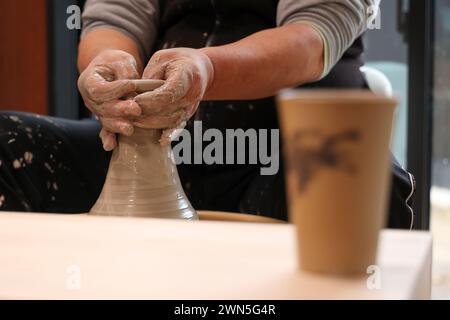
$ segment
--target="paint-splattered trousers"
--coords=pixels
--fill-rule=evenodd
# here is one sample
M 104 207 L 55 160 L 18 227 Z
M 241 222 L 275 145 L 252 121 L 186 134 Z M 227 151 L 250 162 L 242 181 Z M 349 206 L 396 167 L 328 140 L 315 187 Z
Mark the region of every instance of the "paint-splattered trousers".
M 89 119 L 74 121 L 15 112 L 0 112 L 0 211 L 24 211 L 54 213 L 84 213 L 90 210 L 100 193 L 105 179 L 111 154 L 104 151 L 99 137 L 100 125 L 95 119 Z M 216 166 L 179 164 L 178 169 L 183 188 L 195 209 L 243 212 L 267 216 L 287 220 L 283 169 L 281 160 L 279 172 L 274 175 L 262 176 L 258 165 L 226 165 Z M 413 189 L 412 176 L 402 169 L 394 160 L 392 173 L 393 181 L 389 217 L 389 227 L 409 228 L 413 217 L 409 203 Z
M 94 118 L 76 121 L 16 112 L 0 112 L 0 211 L 25 211 L 55 213 L 79 213 L 88 212 L 100 194 L 106 175 L 111 154 L 103 150 L 99 136 L 100 124 Z M 263 186 L 258 180 L 260 170 L 259 166 L 234 165 L 219 168 L 201 165 L 182 165 L 178 166 L 179 175 L 186 193 L 193 205 L 198 209 L 204 209 L 228 211 L 242 211 L 271 216 L 270 212 L 276 212 L 275 217 L 286 220 L 284 198 L 284 182 L 279 175 L 265 179 Z M 254 194 L 263 195 L 271 199 L 270 211 L 265 202 L 257 201 L 257 206 L 252 206 Z M 274 187 L 278 192 L 272 191 Z
M 1 112 L 0 117 L 0 210 L 44 212 L 55 212 L 70 213 L 85 212 L 92 205 L 103 183 L 109 159 L 109 154 L 102 151 L 101 144 L 97 137 L 100 129 L 98 122 L 92 119 L 77 121 L 64 120 L 24 113 L 8 112 Z

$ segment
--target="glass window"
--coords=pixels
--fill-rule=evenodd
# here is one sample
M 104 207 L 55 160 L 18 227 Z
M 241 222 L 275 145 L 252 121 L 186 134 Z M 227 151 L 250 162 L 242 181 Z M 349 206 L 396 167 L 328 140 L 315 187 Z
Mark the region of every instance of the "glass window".
M 399 99 L 399 106 L 396 112 L 394 127 L 394 134 L 391 148 L 394 155 L 402 166 L 407 167 L 407 129 L 408 107 L 408 47 L 404 36 L 398 29 L 399 22 L 398 19 L 398 1 L 381 1 L 380 10 L 380 23 L 379 28 L 371 28 L 366 35 L 366 53 L 365 58 L 367 66 L 382 72 L 388 79 L 392 86 L 394 96 Z M 385 45 L 389 42 L 389 46 Z
M 450 298 L 450 249 L 450 205 L 450 92 L 450 0 L 435 0 L 435 37 L 434 60 L 433 125 L 432 170 L 431 207 L 431 226 L 434 237 L 434 285 L 433 292 L 436 297 L 443 298 Z

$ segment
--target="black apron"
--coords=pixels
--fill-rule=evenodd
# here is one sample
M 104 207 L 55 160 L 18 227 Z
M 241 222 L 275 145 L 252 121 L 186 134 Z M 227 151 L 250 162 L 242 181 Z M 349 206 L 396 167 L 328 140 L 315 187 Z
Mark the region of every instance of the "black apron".
M 266 29 L 276 27 L 277 0 L 160 0 L 161 16 L 160 31 L 155 51 L 175 47 L 184 47 L 197 48 L 222 45 L 237 41 L 256 32 Z M 244 165 L 180 165 L 178 170 L 186 192 L 196 209 L 205 209 L 231 211 L 239 211 L 283 219 L 287 219 L 283 168 L 274 176 L 260 176 L 260 166 Z M 249 101 L 218 101 L 201 103 L 197 113 L 188 123 L 187 129 L 193 134 L 193 120 L 201 120 L 203 129 L 216 128 L 223 132 L 227 129 L 279 129 L 275 102 L 273 98 Z M 331 88 L 368 88 L 360 68 L 363 64 L 362 55 L 364 50 L 362 38 L 360 36 L 344 54 L 342 58 L 325 78 L 318 82 L 310 84 L 304 87 Z M 400 167 L 394 159 L 393 164 L 393 181 L 389 221 L 389 227 L 409 228 L 412 222 L 412 211 L 409 204 L 413 189 L 413 177 Z

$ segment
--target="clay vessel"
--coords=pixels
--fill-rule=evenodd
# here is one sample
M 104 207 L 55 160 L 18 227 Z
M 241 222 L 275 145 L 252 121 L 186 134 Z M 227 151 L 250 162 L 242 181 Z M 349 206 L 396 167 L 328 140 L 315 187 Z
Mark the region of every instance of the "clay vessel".
M 161 131 L 157 130 L 147 130 L 136 128 L 132 137 L 120 136 L 118 146 L 113 153 L 105 183 L 101 195 L 90 212 L 91 215 L 146 217 L 197 220 L 197 215 L 186 196 L 181 185 L 176 167 L 174 163 L 170 146 L 162 147 L 159 142 Z

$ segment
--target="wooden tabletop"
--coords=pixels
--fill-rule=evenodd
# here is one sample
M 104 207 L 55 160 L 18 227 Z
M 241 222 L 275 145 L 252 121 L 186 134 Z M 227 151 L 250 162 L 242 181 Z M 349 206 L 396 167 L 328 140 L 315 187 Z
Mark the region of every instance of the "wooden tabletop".
M 271 224 L 228 222 L 196 222 L 148 219 L 96 217 L 81 215 L 57 215 L 0 213 L 0 298 L 64 299 L 276 299 L 424 299 L 430 296 L 431 251 L 431 236 L 426 232 L 383 231 L 381 235 L 378 264 L 381 272 L 381 288 L 369 290 L 367 286 L 368 276 L 354 279 L 328 277 L 300 272 L 296 264 L 293 226 L 288 224 Z

